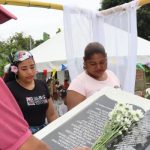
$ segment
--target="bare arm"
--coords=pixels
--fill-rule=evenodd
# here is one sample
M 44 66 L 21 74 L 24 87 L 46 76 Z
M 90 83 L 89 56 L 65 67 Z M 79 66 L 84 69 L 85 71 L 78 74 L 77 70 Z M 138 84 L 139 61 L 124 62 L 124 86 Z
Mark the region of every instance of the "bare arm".
M 48 102 L 48 108 L 46 114 L 47 120 L 49 123 L 53 121 L 58 118 L 56 112 L 55 107 L 54 109 L 53 103 L 51 99 L 49 99 Z
M 66 99 L 68 110 L 72 109 L 74 107 L 80 103 L 84 100 L 86 99 L 86 97 L 77 92 L 70 90 L 67 92 L 67 98 Z
M 32 135 L 26 140 L 26 142 L 22 145 L 21 146 L 19 149 L 20 150 L 32 150 L 30 149 L 35 150 L 51 150 L 45 143 L 36 138 Z

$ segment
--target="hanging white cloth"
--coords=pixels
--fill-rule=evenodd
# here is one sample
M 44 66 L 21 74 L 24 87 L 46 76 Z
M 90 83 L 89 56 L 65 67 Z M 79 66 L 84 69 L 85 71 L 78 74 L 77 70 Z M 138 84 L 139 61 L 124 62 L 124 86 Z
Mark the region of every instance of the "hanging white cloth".
M 112 9 L 108 14 L 107 11 L 94 11 L 78 8 L 68 6 L 64 6 L 64 29 L 65 43 L 67 59 L 68 67 L 71 78 L 72 81 L 77 75 L 83 71 L 83 59 L 84 49 L 86 45 L 90 42 L 97 41 L 104 45 L 108 56 L 108 68 L 114 72 L 117 75 L 121 82 L 121 86 L 123 90 L 130 92 L 134 92 L 135 79 L 136 67 L 137 42 L 137 30 L 136 11 L 137 7 L 135 1 L 122 5 L 116 9 Z

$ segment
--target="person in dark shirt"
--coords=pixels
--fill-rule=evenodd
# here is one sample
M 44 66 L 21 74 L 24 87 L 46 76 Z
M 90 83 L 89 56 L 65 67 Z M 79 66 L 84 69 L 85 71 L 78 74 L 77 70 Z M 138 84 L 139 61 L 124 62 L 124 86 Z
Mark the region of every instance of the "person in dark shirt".
M 1 116 L 0 121 L 0 135 L 1 133 L 0 140 L 0 150 L 32 150 L 51 150 L 53 149 L 49 148 L 47 144 L 38 139 L 34 136 L 31 133 L 28 127 L 28 125 L 26 121 L 25 121 L 21 111 L 16 102 L 12 94 L 4 83 L 1 77 L 0 79 L 0 112 Z M 78 148 L 73 149 L 75 150 L 90 150 L 90 148 L 85 147 L 82 147 Z
M 51 100 L 48 88 L 45 82 L 44 82 L 40 80 L 36 80 L 34 79 L 36 71 L 35 67 L 35 63 L 33 57 L 31 53 L 27 51 L 19 51 L 9 56 L 10 64 L 11 64 L 7 76 L 5 76 L 4 80 L 6 83 L 8 87 L 14 96 L 17 102 L 21 109 L 25 119 L 28 123 L 33 134 L 41 129 L 45 126 L 46 126 L 46 122 L 45 119 L 47 119 L 48 124 L 57 118 L 56 112 L 53 106 L 52 100 Z

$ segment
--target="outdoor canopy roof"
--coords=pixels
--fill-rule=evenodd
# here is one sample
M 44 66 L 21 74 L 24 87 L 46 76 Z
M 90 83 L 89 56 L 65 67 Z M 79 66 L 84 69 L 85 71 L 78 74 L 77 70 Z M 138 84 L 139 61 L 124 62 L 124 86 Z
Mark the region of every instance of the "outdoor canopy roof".
M 61 65 L 64 64 L 66 65 L 66 54 L 65 45 L 64 36 L 63 32 L 59 32 L 61 33 L 56 34 L 53 38 L 49 39 L 40 45 L 30 51 L 33 55 L 36 63 L 36 67 L 38 72 L 43 72 L 43 69 L 47 69 L 49 72 L 55 69 L 58 71 L 62 70 L 61 69 Z
M 0 4 L 2 4 L 7 5 L 5 4 L 12 5 L 20 6 L 35 7 L 48 8 L 52 9 L 63 10 L 63 5 L 59 4 L 55 4 L 48 2 L 38 1 L 40 0 L 36 1 L 38 0 L 0 0 Z M 137 4 L 138 6 L 142 6 L 150 3 L 150 0 L 137 0 Z M 106 12 L 106 11 L 109 12 L 113 11 L 112 10 L 111 8 L 109 9 L 107 10 L 109 11 L 105 10 L 107 11 L 103 10 Z
M 0 5 L 0 24 L 5 23 L 7 21 L 11 19 L 15 19 L 16 21 L 17 17 L 16 17 L 11 13 L 5 9 L 5 8 Z
M 62 70 L 61 69 L 61 65 L 64 64 L 66 65 L 67 64 L 66 55 L 65 45 L 64 34 L 63 32 L 60 32 L 50 39 L 49 39 L 40 45 L 30 51 L 33 55 L 36 63 L 37 71 L 42 73 L 43 69 L 48 69 L 46 70 L 50 71 L 55 68 L 58 71 Z M 149 62 L 150 52 L 150 42 L 146 40 L 139 37 L 137 37 L 138 50 L 137 51 L 137 63 L 141 63 L 145 64 L 145 63 Z M 124 43 L 125 42 L 120 43 L 123 45 Z M 110 44 L 112 44 L 111 42 Z M 125 48 L 125 45 L 124 46 Z

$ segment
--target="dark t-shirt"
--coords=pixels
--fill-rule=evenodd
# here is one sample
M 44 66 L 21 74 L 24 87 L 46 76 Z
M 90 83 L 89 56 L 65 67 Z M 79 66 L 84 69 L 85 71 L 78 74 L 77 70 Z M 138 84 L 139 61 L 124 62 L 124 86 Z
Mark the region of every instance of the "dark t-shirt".
M 16 81 L 12 81 L 7 83 L 7 85 L 10 90 L 14 96 L 21 109 L 23 113 L 24 117 L 30 126 L 37 126 L 41 125 L 45 123 L 46 112 L 48 108 L 48 100 L 50 97 L 50 96 L 46 83 L 40 80 L 35 80 L 35 86 L 33 90 L 28 90 L 19 85 Z

